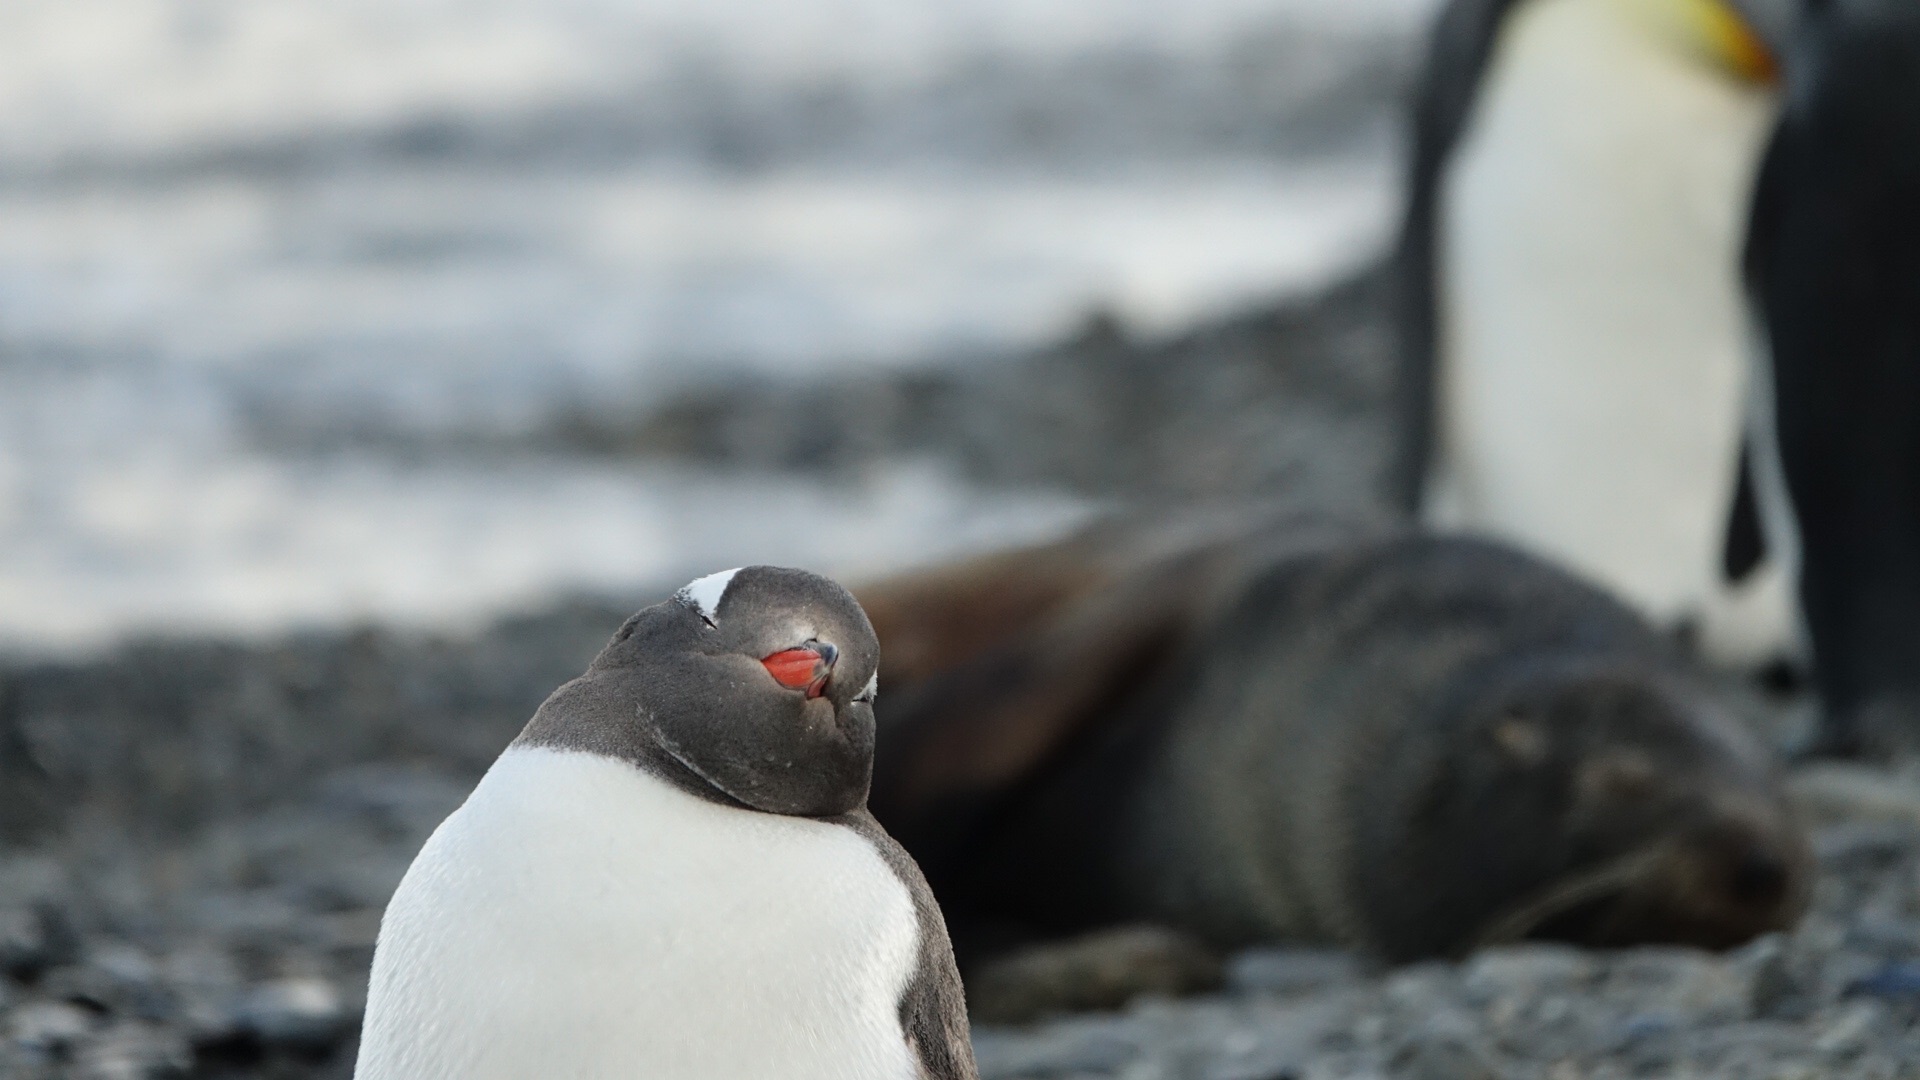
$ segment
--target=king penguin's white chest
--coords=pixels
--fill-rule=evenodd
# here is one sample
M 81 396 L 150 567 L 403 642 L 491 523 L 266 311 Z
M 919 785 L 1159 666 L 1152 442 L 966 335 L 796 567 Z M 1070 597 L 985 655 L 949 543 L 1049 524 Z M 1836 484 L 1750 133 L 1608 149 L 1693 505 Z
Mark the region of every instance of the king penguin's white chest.
M 1619 591 L 1659 620 L 1695 615 L 1711 620 L 1724 598 L 1717 573 L 1745 412 L 1750 337 L 1738 266 L 1750 191 L 1774 105 L 1770 93 L 1720 73 L 1638 21 L 1623 0 L 1523 0 L 1508 18 L 1478 95 L 1475 111 L 1443 179 L 1440 213 L 1438 457 L 1430 515 L 1438 524 L 1495 534 L 1564 561 Z
M 466 802 L 431 838 L 400 885 L 382 924 L 357 1075 L 360 1080 L 576 1078 L 580 1080 L 909 1080 L 919 1074 L 900 1023 L 897 1003 L 918 959 L 919 928 L 911 895 L 869 841 L 844 826 L 722 807 L 691 796 L 627 764 L 590 754 L 518 748 L 504 754 Z

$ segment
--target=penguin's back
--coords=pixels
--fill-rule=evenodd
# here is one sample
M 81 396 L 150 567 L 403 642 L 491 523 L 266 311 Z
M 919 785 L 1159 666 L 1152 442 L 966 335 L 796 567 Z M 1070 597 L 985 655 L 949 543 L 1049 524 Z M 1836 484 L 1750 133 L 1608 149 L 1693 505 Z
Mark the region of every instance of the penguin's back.
M 920 1073 L 901 1025 L 899 1001 L 917 961 L 920 933 L 911 894 L 867 839 L 841 824 L 737 809 L 700 799 L 629 764 L 587 753 L 515 746 L 501 757 L 466 802 L 432 836 L 400 884 L 381 927 L 358 1066 L 358 1080 L 650 1077 L 656 1080 L 909 1080 Z

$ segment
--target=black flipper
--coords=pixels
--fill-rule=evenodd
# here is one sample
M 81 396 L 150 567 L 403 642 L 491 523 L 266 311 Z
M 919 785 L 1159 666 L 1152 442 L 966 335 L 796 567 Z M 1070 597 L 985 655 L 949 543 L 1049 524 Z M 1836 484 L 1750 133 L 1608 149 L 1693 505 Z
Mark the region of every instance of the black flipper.
M 860 833 L 872 843 L 913 898 L 920 929 L 920 947 L 914 970 L 902 992 L 899 1011 L 902 1028 L 919 1065 L 921 1080 L 978 1080 L 979 1075 L 970 1040 L 970 1026 L 965 998 L 944 918 L 926 881 L 913 859 L 880 825 L 869 812 L 863 810 L 840 818 L 840 823 Z
M 1409 197 L 1394 263 L 1399 287 L 1395 306 L 1400 361 L 1395 406 L 1400 441 L 1395 452 L 1390 483 L 1395 505 L 1411 515 L 1419 511 L 1434 448 L 1438 318 L 1438 222 L 1440 190 L 1446 164 L 1468 124 L 1502 24 L 1517 0 L 1451 0 L 1436 20 L 1424 75 L 1416 86 L 1411 115 L 1412 150 L 1405 189 Z
M 1730 508 L 1722 559 L 1723 580 L 1730 584 L 1741 584 L 1764 562 L 1767 554 L 1766 540 L 1760 517 L 1756 484 L 1753 474 L 1751 439 L 1743 440 L 1737 468 L 1738 472 L 1734 500 Z

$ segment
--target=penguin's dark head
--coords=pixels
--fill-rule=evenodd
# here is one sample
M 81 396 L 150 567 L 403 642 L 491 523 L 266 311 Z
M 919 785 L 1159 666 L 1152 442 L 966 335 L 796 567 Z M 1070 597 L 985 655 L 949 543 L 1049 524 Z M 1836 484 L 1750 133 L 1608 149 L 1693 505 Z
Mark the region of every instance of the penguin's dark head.
M 1419 792 L 1407 839 L 1409 848 L 1451 853 L 1468 864 L 1432 878 L 1451 883 L 1452 896 L 1427 899 L 1407 930 L 1427 937 L 1386 941 L 1388 951 L 1406 956 L 1458 952 L 1479 944 L 1538 937 L 1600 947 L 1657 941 L 1721 949 L 1794 924 L 1806 905 L 1811 879 L 1811 851 L 1787 801 L 1776 766 L 1765 749 L 1694 680 L 1639 657 L 1543 657 L 1504 662 L 1451 708 L 1456 737 Z
M 754 566 L 704 577 L 629 619 L 583 677 L 554 694 L 526 735 L 534 742 L 613 753 L 659 771 L 684 786 L 768 813 L 832 817 L 864 806 L 872 775 L 879 648 L 874 631 L 854 597 L 832 580 L 800 570 Z

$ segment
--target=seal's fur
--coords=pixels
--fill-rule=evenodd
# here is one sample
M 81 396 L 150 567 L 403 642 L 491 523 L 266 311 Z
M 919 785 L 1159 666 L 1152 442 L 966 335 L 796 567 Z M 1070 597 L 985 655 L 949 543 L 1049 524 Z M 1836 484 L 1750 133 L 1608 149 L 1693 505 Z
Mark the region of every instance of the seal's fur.
M 1200 526 L 1111 525 L 1023 555 L 1002 555 L 860 590 L 883 644 L 918 636 L 917 679 L 887 684 L 872 809 L 924 866 L 964 951 L 976 956 L 1007 940 L 1144 920 L 1165 923 L 1223 946 L 1278 939 L 1351 942 L 1393 959 L 1460 953 L 1482 942 L 1535 935 L 1598 944 L 1667 941 L 1723 947 L 1792 923 L 1805 903 L 1809 856 L 1768 754 L 1638 617 L 1587 584 L 1500 545 L 1389 529 L 1227 519 Z

